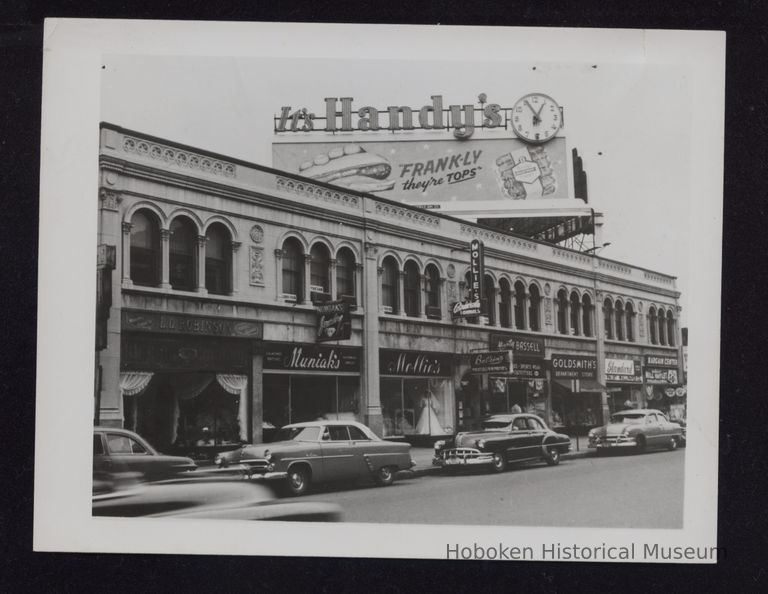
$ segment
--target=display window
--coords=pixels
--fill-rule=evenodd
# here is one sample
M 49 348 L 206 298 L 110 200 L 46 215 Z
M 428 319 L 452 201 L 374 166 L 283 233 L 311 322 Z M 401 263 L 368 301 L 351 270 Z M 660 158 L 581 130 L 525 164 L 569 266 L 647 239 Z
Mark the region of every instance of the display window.
M 488 414 L 504 414 L 524 412 L 546 418 L 546 386 L 544 380 L 522 380 L 513 378 L 497 377 L 490 376 L 490 387 L 491 387 L 487 410 Z
M 382 378 L 380 385 L 380 397 L 385 437 L 394 436 L 425 435 L 445 435 L 453 433 L 454 415 L 450 382 L 447 378 Z

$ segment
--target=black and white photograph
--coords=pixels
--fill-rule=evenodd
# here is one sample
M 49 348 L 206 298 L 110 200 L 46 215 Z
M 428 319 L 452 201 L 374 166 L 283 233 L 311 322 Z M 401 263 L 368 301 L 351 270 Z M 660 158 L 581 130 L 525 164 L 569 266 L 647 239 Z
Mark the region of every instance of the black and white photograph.
M 40 286 L 35 485 L 35 550 L 62 551 L 515 560 L 716 563 L 717 535 L 718 400 L 725 37 L 723 32 L 536 28 L 68 20 L 47 20 L 44 63 L 40 223 Z

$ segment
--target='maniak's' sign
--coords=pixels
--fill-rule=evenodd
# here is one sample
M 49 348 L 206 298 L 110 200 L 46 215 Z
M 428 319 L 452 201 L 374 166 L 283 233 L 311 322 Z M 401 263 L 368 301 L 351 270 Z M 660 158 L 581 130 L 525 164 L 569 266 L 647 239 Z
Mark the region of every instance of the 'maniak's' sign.
M 265 349 L 263 364 L 264 369 L 321 372 L 359 372 L 361 368 L 360 361 L 360 349 L 339 347 L 332 347 L 298 344 L 268 344 Z

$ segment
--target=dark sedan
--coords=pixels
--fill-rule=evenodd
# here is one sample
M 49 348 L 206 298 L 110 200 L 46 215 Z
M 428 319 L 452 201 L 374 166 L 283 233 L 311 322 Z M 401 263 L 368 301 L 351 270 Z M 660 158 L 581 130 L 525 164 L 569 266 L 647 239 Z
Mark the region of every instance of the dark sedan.
M 570 451 L 571 446 L 570 437 L 550 430 L 539 416 L 528 414 L 506 414 L 493 416 L 482 422 L 482 431 L 460 433 L 450 440 L 436 442 L 433 464 L 447 468 L 457 468 L 473 466 L 486 466 L 497 472 L 503 472 L 512 463 L 542 460 L 551 465 L 557 465 L 560 461 L 560 456 Z

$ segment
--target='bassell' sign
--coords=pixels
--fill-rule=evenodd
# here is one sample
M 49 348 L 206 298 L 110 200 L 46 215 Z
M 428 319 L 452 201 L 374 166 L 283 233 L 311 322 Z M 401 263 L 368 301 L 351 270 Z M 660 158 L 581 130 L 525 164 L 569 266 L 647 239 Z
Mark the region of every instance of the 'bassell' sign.
M 512 369 L 512 353 L 509 351 L 483 351 L 470 353 L 470 367 L 472 373 L 511 373 Z
M 554 378 L 561 379 L 596 379 L 597 375 L 597 361 L 596 357 L 576 355 L 552 355 L 551 362 L 552 373 Z
M 517 356 L 522 356 L 530 358 L 543 358 L 545 354 L 544 339 L 540 338 L 515 335 L 491 334 L 490 339 L 490 350 L 510 350 Z

